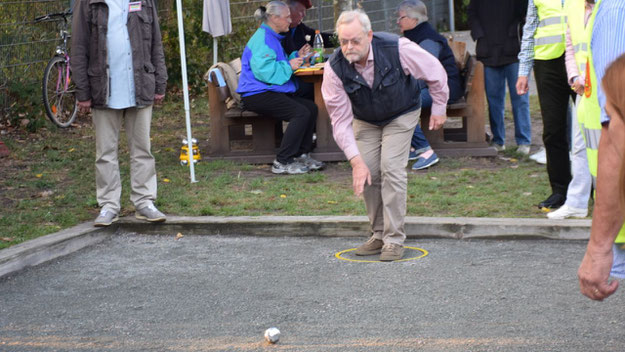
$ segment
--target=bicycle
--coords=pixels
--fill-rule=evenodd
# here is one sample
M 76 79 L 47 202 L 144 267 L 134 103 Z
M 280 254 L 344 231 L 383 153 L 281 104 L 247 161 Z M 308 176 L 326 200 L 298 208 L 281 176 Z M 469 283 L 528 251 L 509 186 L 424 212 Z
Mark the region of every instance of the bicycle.
M 68 19 L 71 15 L 71 8 L 64 12 L 49 14 L 35 18 L 35 23 L 51 21 L 58 21 L 59 17 L 63 19 L 60 31 L 60 35 L 62 39 L 62 43 L 56 48 L 55 53 L 48 63 L 44 71 L 42 86 L 42 99 L 46 114 L 53 123 L 62 128 L 66 128 L 70 126 L 76 118 L 78 110 L 77 100 L 75 94 L 75 86 L 72 81 L 71 74 L 70 58 L 68 53 L 67 44 L 70 37 L 68 29 Z

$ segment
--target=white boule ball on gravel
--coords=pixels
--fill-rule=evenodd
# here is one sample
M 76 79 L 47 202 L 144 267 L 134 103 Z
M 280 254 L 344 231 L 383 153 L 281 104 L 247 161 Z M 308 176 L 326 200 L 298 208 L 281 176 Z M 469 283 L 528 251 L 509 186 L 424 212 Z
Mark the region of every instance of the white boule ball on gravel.
M 266 330 L 264 336 L 267 341 L 272 344 L 278 342 L 278 341 L 280 337 L 280 333 L 279 329 L 275 327 L 271 327 Z

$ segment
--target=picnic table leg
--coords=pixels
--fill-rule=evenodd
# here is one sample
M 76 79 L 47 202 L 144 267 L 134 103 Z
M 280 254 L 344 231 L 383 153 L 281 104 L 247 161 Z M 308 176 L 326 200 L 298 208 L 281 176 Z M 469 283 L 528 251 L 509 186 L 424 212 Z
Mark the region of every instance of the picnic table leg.
M 476 62 L 475 74 L 469 95 L 469 98 L 467 102 L 470 106 L 472 116 L 466 120 L 467 138 L 467 142 L 485 142 L 485 102 L 484 79 L 484 70 L 482 62 Z
M 321 78 L 314 81 L 314 95 L 315 103 L 318 108 L 318 114 L 316 128 L 317 143 L 316 152 L 335 151 L 339 148 L 333 138 L 331 123 L 330 120 L 321 91 L 322 82 Z

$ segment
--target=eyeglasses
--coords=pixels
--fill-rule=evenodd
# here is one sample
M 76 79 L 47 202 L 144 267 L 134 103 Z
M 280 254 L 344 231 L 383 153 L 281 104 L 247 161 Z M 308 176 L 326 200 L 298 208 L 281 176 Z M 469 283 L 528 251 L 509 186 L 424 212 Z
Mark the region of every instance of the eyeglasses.
M 398 18 L 397 21 L 398 22 L 399 22 L 403 19 L 407 17 L 408 16 L 402 16 Z
M 339 39 L 339 42 L 341 46 L 347 46 L 350 42 L 353 46 L 357 46 L 361 44 L 363 40 L 362 36 L 361 38 L 345 39 Z

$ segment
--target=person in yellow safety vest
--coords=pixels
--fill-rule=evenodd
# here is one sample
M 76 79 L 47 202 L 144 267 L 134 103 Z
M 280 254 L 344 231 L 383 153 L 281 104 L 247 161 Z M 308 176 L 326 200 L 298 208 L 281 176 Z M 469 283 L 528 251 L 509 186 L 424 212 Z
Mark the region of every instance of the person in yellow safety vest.
M 552 192 L 548 198 L 538 204 L 539 208 L 553 209 L 561 207 L 565 203 L 568 187 L 571 180 L 568 137 L 567 130 L 567 115 L 570 99 L 575 96 L 568 83 L 564 61 L 566 23 L 564 7 L 565 0 L 529 0 L 526 21 L 523 31 L 523 37 L 519 54 L 519 71 L 516 85 L 517 95 L 528 93 L 528 78 L 533 65 L 535 71 L 535 75 L 543 121 L 543 140 L 547 157 L 547 171 Z
M 571 217 L 582 218 L 586 217 L 588 213 L 588 202 L 591 192 L 592 179 L 589 170 L 586 154 L 586 146 L 582 132 L 584 115 L 579 109 L 584 91 L 584 79 L 588 48 L 588 32 L 589 28 L 586 24 L 594 6 L 594 0 L 567 0 L 565 6 L 567 21 L 565 61 L 568 80 L 572 90 L 577 93 L 575 104 L 573 111 L 573 117 L 570 122 L 571 140 L 571 163 L 572 179 L 568 187 L 565 204 L 557 210 L 547 214 L 548 219 L 563 219 Z
M 609 281 L 610 276 L 618 278 L 625 278 L 625 232 L 623 225 L 625 207 L 621 202 L 619 190 L 623 190 L 623 180 L 618 174 L 623 171 L 623 147 L 625 140 L 622 135 L 625 100 L 622 93 L 625 89 L 623 82 L 625 59 L 622 55 L 625 51 L 625 0 L 611 0 L 609 1 L 598 1 L 588 24 L 592 28 L 584 96 L 591 100 L 594 95 L 598 101 L 601 127 L 601 133 L 598 146 L 597 165 L 596 198 L 590 237 L 585 255 L 578 270 L 578 275 L 581 293 L 594 300 L 603 300 L 615 292 L 618 287 L 618 281 Z M 605 93 L 602 86 L 596 82 L 603 82 Z M 613 65 L 606 71 L 609 64 Z M 617 62 L 611 63 L 618 58 Z

